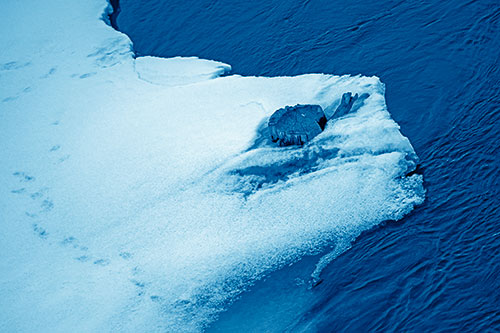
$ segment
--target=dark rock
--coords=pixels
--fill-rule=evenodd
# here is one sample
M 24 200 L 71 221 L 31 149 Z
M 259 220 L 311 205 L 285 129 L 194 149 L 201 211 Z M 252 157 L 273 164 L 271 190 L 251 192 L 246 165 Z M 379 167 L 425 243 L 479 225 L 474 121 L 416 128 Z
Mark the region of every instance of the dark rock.
M 323 131 L 328 120 L 321 106 L 317 105 L 298 105 L 292 106 L 287 106 L 274 112 L 270 118 L 268 124 L 269 134 L 273 142 L 278 142 L 280 146 L 298 145 L 302 145 L 310 140 Z M 353 95 L 350 92 L 343 94 L 340 104 L 330 119 L 341 117 L 345 115 L 351 110 L 354 103 L 358 98 L 358 94 Z
M 322 132 L 326 124 L 327 120 L 322 108 L 318 105 L 298 105 L 294 106 L 290 106 L 277 110 L 269 119 L 268 127 L 270 132 L 271 140 L 280 144 L 280 146 L 297 145 L 301 145 L 310 140 L 317 135 Z

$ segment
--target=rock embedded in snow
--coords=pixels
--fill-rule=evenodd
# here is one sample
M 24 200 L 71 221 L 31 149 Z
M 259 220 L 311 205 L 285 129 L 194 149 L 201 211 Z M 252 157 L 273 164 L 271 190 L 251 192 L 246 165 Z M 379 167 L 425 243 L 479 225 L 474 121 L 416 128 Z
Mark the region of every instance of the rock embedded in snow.
M 321 106 L 317 105 L 302 105 L 298 104 L 294 106 L 287 106 L 274 112 L 270 118 L 268 124 L 269 134 L 273 142 L 278 142 L 280 146 L 298 145 L 302 145 L 312 139 L 324 130 L 328 120 Z M 353 105 L 358 99 L 358 93 L 353 96 L 351 92 L 343 93 L 339 106 L 329 119 L 339 118 L 349 113 L 352 109 Z M 362 101 L 367 98 L 370 94 L 364 94 Z
M 302 145 L 323 131 L 327 121 L 326 117 L 322 108 L 318 105 L 301 105 L 299 104 L 294 106 L 287 106 L 278 110 L 270 117 L 268 125 L 269 131 L 273 142 L 278 142 L 280 146 L 297 145 Z

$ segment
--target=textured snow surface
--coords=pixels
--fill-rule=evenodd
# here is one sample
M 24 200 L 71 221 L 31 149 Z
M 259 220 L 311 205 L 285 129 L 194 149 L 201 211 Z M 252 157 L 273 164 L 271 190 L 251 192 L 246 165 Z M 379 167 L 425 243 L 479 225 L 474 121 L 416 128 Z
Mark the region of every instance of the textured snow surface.
M 199 82 L 216 78 L 225 73 L 231 71 L 231 66 L 220 62 L 208 60 L 200 59 L 196 57 L 185 57 L 163 58 L 147 56 L 145 57 L 140 57 L 135 60 L 135 70 L 137 71 L 139 78 L 151 83 L 169 86 L 182 85 Z
M 387 219 L 399 219 L 424 199 L 421 175 L 404 176 L 415 167 L 416 156 L 410 144 L 386 110 L 383 84 L 375 77 L 315 75 L 276 78 L 231 76 L 217 77 L 230 69 L 228 65 L 194 58 L 182 59 L 133 58 L 129 39 L 101 21 L 108 5 L 102 0 L 74 1 L 61 0 L 2 2 L 0 8 L 0 39 L 4 47 L 0 55 L 0 236 L 0 331 L 199 331 L 253 281 L 306 255 L 325 252 L 333 244 L 350 242 L 363 231 Z M 305 148 L 278 148 L 266 141 L 264 124 L 274 110 L 291 104 L 319 104 L 324 108 L 338 102 L 345 91 L 371 95 L 357 111 L 331 124 Z

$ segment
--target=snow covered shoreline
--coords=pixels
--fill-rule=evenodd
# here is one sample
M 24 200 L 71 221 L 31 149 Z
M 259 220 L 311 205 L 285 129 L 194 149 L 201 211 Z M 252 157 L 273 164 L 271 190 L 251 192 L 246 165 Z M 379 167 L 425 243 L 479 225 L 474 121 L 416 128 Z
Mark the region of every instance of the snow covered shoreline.
M 400 218 L 423 200 L 422 176 L 404 177 L 415 166 L 416 156 L 410 144 L 386 110 L 383 86 L 377 78 L 315 74 L 277 78 L 229 76 L 217 77 L 231 68 L 219 62 L 184 58 L 134 58 L 129 38 L 101 22 L 109 10 L 105 0 L 92 0 L 84 3 L 55 0 L 29 2 L 1 4 L 0 24 L 2 44 L 8 46 L 0 55 L 0 215 L 4 231 L 0 236 L 0 296 L 0 330 L 11 331 L 194 331 L 202 329 L 245 287 L 268 272 L 298 260 L 303 255 L 320 252 L 326 244 L 354 239 L 359 233 L 384 220 Z M 335 102 L 346 91 L 372 94 L 359 112 L 330 126 L 305 150 L 255 146 L 258 128 L 276 108 L 299 103 L 315 103 L 325 106 Z M 279 168 L 290 170 L 277 183 L 267 182 L 266 173 Z M 306 158 L 309 162 L 305 174 L 296 163 Z

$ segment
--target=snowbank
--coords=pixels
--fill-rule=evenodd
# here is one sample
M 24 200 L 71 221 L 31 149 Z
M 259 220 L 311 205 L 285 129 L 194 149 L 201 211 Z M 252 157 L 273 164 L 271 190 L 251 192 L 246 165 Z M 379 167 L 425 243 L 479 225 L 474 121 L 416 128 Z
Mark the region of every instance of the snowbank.
M 0 8 L 0 39 L 5 48 L 0 56 L 0 217 L 3 229 L 0 238 L 0 331 L 199 331 L 240 292 L 265 273 L 298 260 L 301 256 L 322 251 L 327 244 L 348 242 L 367 229 L 387 219 L 399 219 L 424 199 L 420 175 L 404 176 L 415 167 L 416 155 L 385 108 L 384 87 L 376 77 L 313 75 L 274 78 L 230 76 L 217 77 L 231 69 L 228 65 L 194 58 L 182 59 L 133 58 L 129 39 L 100 20 L 108 5 L 103 0 L 75 1 L 52 0 L 1 3 Z M 273 147 L 265 142 L 263 124 L 273 111 L 286 105 L 316 103 L 325 108 L 337 102 L 345 91 L 371 94 L 364 105 L 355 113 L 335 122 L 303 149 Z

